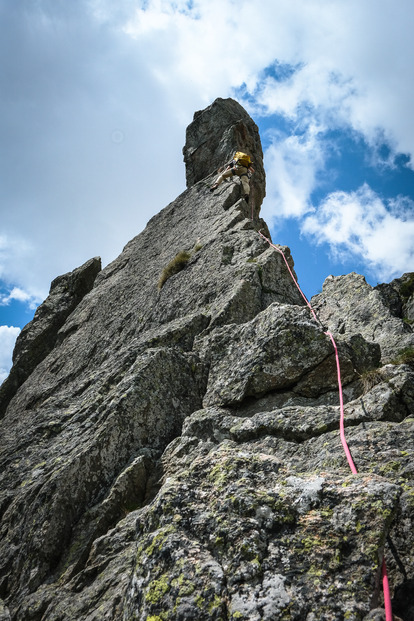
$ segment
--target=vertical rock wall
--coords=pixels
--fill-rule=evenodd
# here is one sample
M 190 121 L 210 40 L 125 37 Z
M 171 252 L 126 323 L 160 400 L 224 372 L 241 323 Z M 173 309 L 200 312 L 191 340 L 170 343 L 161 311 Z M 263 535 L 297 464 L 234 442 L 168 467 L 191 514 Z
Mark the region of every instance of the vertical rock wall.
M 216 173 L 218 169 L 231 160 L 235 152 L 240 150 L 250 155 L 254 163 L 255 172 L 251 181 L 251 203 L 254 203 L 254 213 L 258 215 L 265 193 L 265 173 L 263 165 L 263 154 L 257 126 L 239 103 L 231 99 L 224 100 L 219 98 L 207 108 L 194 114 L 193 122 L 188 126 L 186 133 L 186 143 L 183 151 L 186 168 L 186 178 L 188 187 Z

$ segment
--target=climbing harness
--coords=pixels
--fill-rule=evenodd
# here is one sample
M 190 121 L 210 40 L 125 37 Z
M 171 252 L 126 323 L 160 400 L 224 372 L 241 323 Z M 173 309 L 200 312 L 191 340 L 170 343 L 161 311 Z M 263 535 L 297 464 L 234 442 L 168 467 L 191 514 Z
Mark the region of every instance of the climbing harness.
M 282 250 L 276 246 L 259 230 L 258 232 L 261 238 L 267 242 L 271 247 L 281 254 L 293 281 L 317 323 L 323 328 L 324 334 L 329 337 L 334 348 L 337 371 L 340 407 L 340 439 L 350 468 L 353 474 L 357 474 L 357 470 L 353 460 L 345 437 L 344 420 L 344 412 L 343 395 L 340 368 L 339 357 L 336 343 L 331 332 L 323 327 L 314 310 L 301 289 L 294 275 Z M 393 621 L 392 609 L 387 570 L 384 555 L 383 557 L 381 571 L 383 587 L 384 603 L 386 621 Z M 253 211 L 252 213 L 252 221 L 253 219 Z
M 232 161 L 217 170 L 220 174 L 213 185 L 209 188 L 211 192 L 215 190 L 223 181 L 227 181 L 229 176 L 238 176 L 241 181 L 242 177 L 246 177 L 249 181 L 254 171 L 249 164 L 245 164 L 240 161 L 236 161 L 234 158 Z M 240 169 L 246 169 L 246 172 L 242 172 L 240 175 Z M 241 182 L 243 189 L 244 189 L 243 181 Z

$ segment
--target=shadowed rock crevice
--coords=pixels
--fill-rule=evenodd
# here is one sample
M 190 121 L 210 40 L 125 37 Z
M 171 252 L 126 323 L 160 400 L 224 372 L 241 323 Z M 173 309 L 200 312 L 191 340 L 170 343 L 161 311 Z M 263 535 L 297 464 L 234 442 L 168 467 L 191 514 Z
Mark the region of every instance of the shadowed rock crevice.
M 107 533 L 122 519 L 131 512 L 140 509 L 152 501 L 159 489 L 159 481 L 161 474 L 159 459 L 160 455 L 155 453 L 151 455 L 149 451 L 137 457 L 123 469 L 103 498 L 88 510 L 74 526 L 72 530 L 70 541 L 62 553 L 62 557 L 56 570 L 56 575 L 65 581 L 71 580 L 75 575 L 84 570 L 94 541 Z

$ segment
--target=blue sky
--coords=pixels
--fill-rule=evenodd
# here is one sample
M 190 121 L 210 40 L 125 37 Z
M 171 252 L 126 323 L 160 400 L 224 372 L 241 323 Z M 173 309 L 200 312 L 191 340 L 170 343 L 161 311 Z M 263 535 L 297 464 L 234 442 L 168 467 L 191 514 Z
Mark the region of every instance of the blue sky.
M 178 0 L 70 0 L 0 0 L 0 382 L 8 373 L 15 338 L 48 293 L 50 282 L 58 275 L 74 269 L 93 256 L 101 256 L 104 266 L 114 259 L 129 240 L 143 229 L 148 219 L 186 189 L 182 152 L 186 128 L 196 111 L 208 106 L 216 97 L 234 97 L 244 105 L 259 126 L 265 156 L 267 195 L 261 212 L 271 229 L 273 242 L 290 246 L 301 287 L 309 298 L 320 290 L 328 274 L 363 273 L 370 284 L 389 281 L 414 268 L 414 207 L 413 37 L 414 4 L 407 0 Z

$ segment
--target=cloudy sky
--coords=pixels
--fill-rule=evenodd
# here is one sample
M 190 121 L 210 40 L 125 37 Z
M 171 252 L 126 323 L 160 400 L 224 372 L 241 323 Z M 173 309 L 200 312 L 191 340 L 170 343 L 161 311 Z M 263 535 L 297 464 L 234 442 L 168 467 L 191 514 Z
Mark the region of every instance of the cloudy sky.
M 361 272 L 370 284 L 388 281 L 414 269 L 414 131 L 413 110 L 414 3 L 410 0 L 0 0 L 0 382 L 8 374 L 14 340 L 48 292 L 51 280 L 99 254 L 105 266 L 119 254 L 126 243 L 142 230 L 148 220 L 186 188 L 182 153 L 186 128 L 196 111 L 208 106 L 216 97 L 233 97 L 243 104 L 259 126 L 265 154 L 268 192 L 261 213 L 270 226 L 274 243 L 290 245 L 301 286 L 309 298 L 320 290 L 327 275 Z

